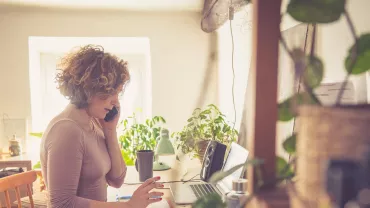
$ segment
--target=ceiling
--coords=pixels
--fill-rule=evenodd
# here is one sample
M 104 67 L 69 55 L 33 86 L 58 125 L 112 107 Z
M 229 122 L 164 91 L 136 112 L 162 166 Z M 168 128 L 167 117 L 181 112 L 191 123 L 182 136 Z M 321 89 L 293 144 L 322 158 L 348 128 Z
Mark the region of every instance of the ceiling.
M 203 0 L 0 0 L 0 6 L 9 6 L 32 7 L 44 7 L 55 8 L 78 9 L 115 9 L 128 10 L 151 11 L 201 11 L 203 4 Z

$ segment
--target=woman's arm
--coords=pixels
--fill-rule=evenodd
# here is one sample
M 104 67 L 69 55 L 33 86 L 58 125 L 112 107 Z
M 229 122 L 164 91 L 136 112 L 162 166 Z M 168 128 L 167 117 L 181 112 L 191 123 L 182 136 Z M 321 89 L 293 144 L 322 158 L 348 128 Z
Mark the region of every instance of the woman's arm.
M 110 186 L 117 188 L 121 187 L 124 181 L 125 175 L 126 177 L 126 172 L 127 168 L 122 156 L 120 148 L 118 142 L 117 133 L 115 129 L 104 129 L 104 135 L 105 135 L 108 152 L 110 156 L 111 162 L 111 169 L 108 173 L 107 176 L 107 180 Z

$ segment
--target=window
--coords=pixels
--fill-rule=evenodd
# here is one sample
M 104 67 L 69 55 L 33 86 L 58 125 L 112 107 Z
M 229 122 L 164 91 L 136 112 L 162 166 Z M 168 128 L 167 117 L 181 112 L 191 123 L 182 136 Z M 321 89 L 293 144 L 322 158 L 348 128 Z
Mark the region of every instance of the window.
M 62 111 L 69 102 L 65 97 L 60 94 L 55 81 L 57 70 L 56 66 L 60 59 L 62 57 L 74 47 L 89 44 L 97 44 L 103 46 L 105 50 L 119 57 L 128 62 L 131 79 L 130 83 L 126 87 L 124 95 L 121 101 L 122 110 L 121 115 L 121 119 L 131 115 L 135 111 L 139 108 L 142 109 L 140 114 L 136 114 L 139 123 L 151 115 L 152 108 L 151 103 L 151 76 L 149 48 L 149 40 L 146 38 L 59 38 L 37 37 L 30 37 L 30 78 L 32 121 L 32 131 L 44 131 L 47 125 L 52 118 Z

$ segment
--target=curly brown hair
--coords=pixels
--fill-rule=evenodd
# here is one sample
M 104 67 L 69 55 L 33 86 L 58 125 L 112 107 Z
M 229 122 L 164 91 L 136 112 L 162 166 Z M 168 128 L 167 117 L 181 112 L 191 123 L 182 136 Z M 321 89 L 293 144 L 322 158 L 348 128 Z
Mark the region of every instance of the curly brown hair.
M 112 95 L 118 92 L 119 87 L 126 84 L 130 79 L 128 68 L 126 62 L 111 54 L 104 52 L 104 48 L 102 46 L 94 45 L 88 45 L 68 54 L 63 58 L 58 66 L 59 71 L 56 77 L 58 88 L 63 95 L 79 108 L 87 107 L 89 99 L 95 95 Z

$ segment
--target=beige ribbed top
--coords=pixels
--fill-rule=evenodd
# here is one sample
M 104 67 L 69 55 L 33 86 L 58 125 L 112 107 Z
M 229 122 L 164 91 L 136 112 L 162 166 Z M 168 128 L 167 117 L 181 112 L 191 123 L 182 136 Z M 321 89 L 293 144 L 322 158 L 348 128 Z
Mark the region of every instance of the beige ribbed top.
M 69 104 L 65 110 L 50 122 L 42 138 L 40 158 L 41 158 L 42 172 L 49 195 L 49 207 L 54 208 L 68 207 L 85 208 L 89 207 L 90 200 L 107 201 L 107 184 L 114 184 L 120 186 L 122 185 L 126 174 L 126 167 L 122 170 L 122 174 L 118 178 L 114 178 L 109 175 L 111 163 L 104 136 L 100 126 L 97 120 L 90 117 L 85 110 L 77 109 L 75 105 Z

